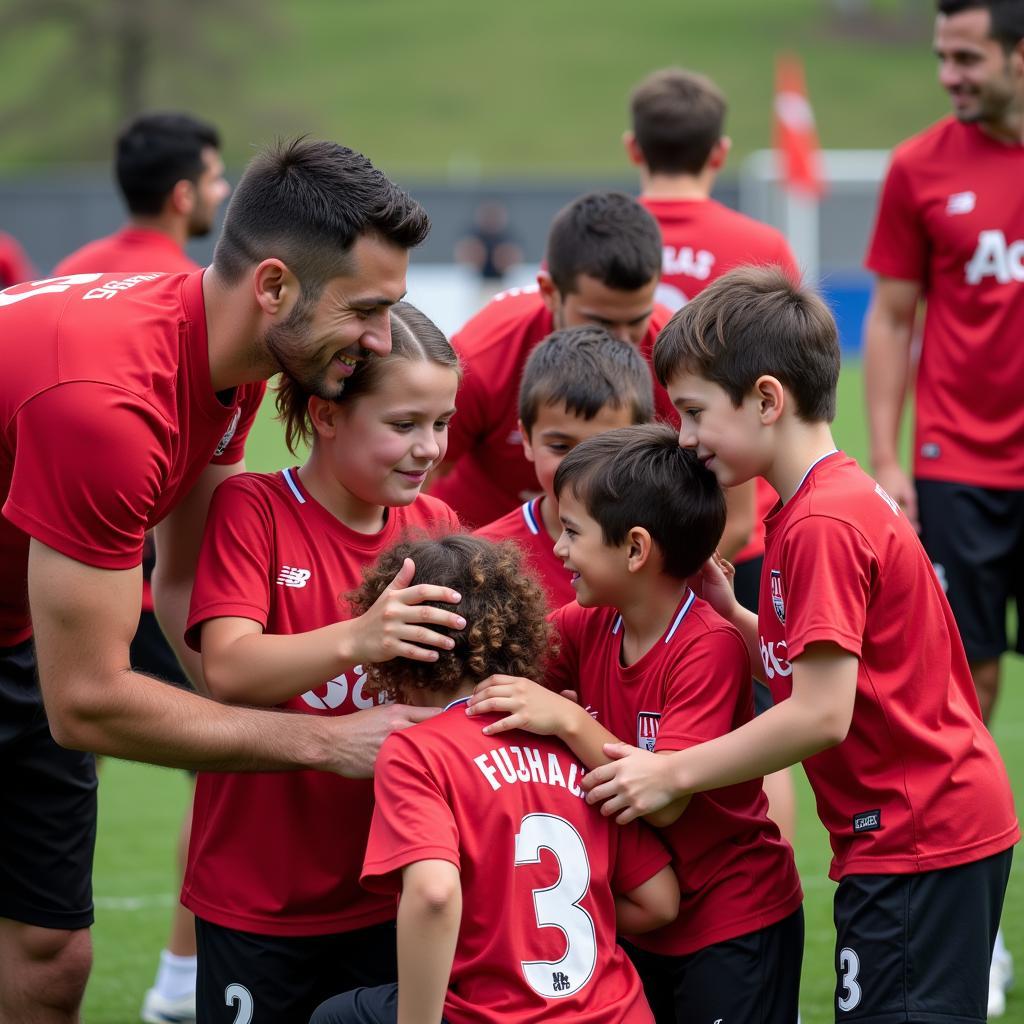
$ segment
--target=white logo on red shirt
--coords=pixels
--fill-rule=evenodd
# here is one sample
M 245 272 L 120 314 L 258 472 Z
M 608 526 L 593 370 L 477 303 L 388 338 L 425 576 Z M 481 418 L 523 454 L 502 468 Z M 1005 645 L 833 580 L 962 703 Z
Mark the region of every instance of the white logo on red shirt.
M 974 285 L 979 284 L 985 277 L 994 277 L 999 283 L 1024 282 L 1024 238 L 1008 243 L 1003 231 L 998 229 L 979 232 L 977 248 L 965 268 L 965 275 L 968 283 Z
M 293 588 L 304 588 L 311 576 L 311 570 L 302 568 L 293 567 L 286 565 L 282 565 L 276 581 L 277 585 Z
M 214 453 L 215 457 L 223 454 L 230 443 L 236 431 L 241 415 L 241 407 L 236 407 L 231 421 L 228 427 L 217 446 Z
M 91 289 L 82 296 L 83 300 L 93 300 L 100 299 L 109 300 L 121 292 L 128 290 L 143 282 L 152 281 L 164 275 L 161 273 L 151 273 L 147 274 L 141 274 L 119 280 L 113 280 Z
M 375 704 L 383 704 L 387 702 L 386 694 L 382 692 L 374 696 L 364 692 L 367 675 L 362 665 L 357 665 L 351 671 L 356 681 L 350 686 L 346 672 L 328 681 L 322 687 L 302 693 L 301 698 L 309 707 L 319 710 L 334 710 L 342 706 L 351 693 L 351 701 L 355 708 L 361 710 L 372 708 Z
M 637 716 L 637 747 L 653 752 L 654 751 L 660 723 L 660 713 L 648 712 L 639 712 Z
M 946 213 L 951 216 L 968 214 L 974 210 L 976 203 L 976 194 L 972 191 L 966 191 L 951 194 L 947 199 Z
M 91 273 L 87 274 L 67 275 L 60 277 L 24 282 L 14 286 L 0 293 L 0 307 L 10 305 L 36 295 L 64 292 L 74 285 L 88 283 L 101 277 L 101 273 Z
M 776 642 L 774 641 L 766 643 L 763 637 L 759 637 L 759 645 L 763 665 L 767 679 L 771 680 L 777 675 L 781 677 L 789 677 L 792 673 L 792 666 L 785 656 L 787 645 L 785 640 Z
M 710 252 L 703 249 L 695 250 L 691 247 L 687 246 L 677 249 L 671 246 L 663 246 L 663 275 L 682 275 L 701 280 L 707 280 L 711 273 L 716 257 Z

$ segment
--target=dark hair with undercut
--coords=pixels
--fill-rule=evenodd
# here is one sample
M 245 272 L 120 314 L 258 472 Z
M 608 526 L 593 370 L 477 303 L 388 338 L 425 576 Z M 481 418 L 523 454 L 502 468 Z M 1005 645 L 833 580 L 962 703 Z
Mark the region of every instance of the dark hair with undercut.
M 937 0 L 936 8 L 939 14 L 949 16 L 973 9 L 985 9 L 989 11 L 991 19 L 990 36 L 1001 44 L 1006 52 L 1013 50 L 1024 38 L 1024 0 Z
M 633 423 L 649 422 L 654 416 L 653 388 L 649 366 L 633 345 L 616 338 L 603 328 L 588 325 L 558 330 L 552 333 L 531 352 L 524 369 L 519 392 L 519 416 L 527 435 L 531 433 L 540 409 L 545 406 L 563 404 L 569 413 L 591 421 L 606 405 L 617 409 L 629 405 Z
M 760 376 L 775 376 L 794 397 L 796 414 L 806 422 L 832 422 L 835 416 L 840 357 L 837 328 L 833 316 L 824 301 L 810 289 L 794 282 L 780 266 L 737 268 L 719 278 L 675 314 L 658 335 L 654 350 L 654 364 L 657 378 L 665 387 L 675 374 L 687 371 L 723 387 L 737 408 Z
M 344 383 L 344 389 L 337 404 L 348 404 L 361 396 L 376 390 L 388 372 L 390 365 L 397 360 L 425 361 L 450 368 L 461 378 L 461 365 L 457 354 L 444 334 L 429 317 L 413 305 L 403 301 L 390 307 L 392 351 L 387 355 L 368 354 L 358 363 L 350 377 Z M 316 435 L 308 411 L 311 394 L 289 376 L 282 374 L 276 386 L 275 402 L 278 419 L 285 425 L 285 439 L 289 451 L 296 455 L 299 445 L 310 445 Z
M 632 91 L 630 102 L 633 135 L 649 170 L 656 174 L 698 174 L 705 166 L 715 145 L 722 137 L 727 106 L 725 95 L 707 76 L 679 68 L 669 68 L 653 72 Z
M 407 557 L 415 562 L 414 584 L 422 582 L 452 588 L 462 596 L 458 605 L 430 601 L 434 606 L 458 613 L 468 622 L 462 631 L 434 625 L 430 629 L 449 635 L 456 642 L 452 650 L 440 650 L 437 661 L 421 662 L 400 658 L 366 666 L 369 687 L 397 698 L 416 690 L 453 693 L 464 681 L 479 682 L 495 673 L 540 678 L 550 655 L 555 654 L 552 629 L 546 618 L 549 610 L 541 587 L 524 563 L 522 553 L 514 541 L 496 543 L 466 534 L 454 534 L 443 538 L 401 543 L 380 556 L 376 564 L 364 570 L 362 586 L 348 597 L 354 615 L 361 615 L 372 606 L 395 577 Z
M 140 216 L 154 216 L 159 214 L 177 182 L 187 180 L 195 184 L 204 170 L 203 150 L 220 148 L 220 136 L 214 127 L 187 114 L 172 112 L 158 112 L 141 115 L 126 125 L 117 137 L 115 149 L 115 173 L 119 188 L 131 213 Z
M 692 451 L 680 448 L 676 431 L 664 424 L 649 424 L 611 430 L 583 441 L 564 457 L 553 478 L 556 498 L 567 488 L 600 526 L 605 544 L 615 546 L 623 543 L 634 526 L 646 529 L 661 553 L 664 573 L 680 580 L 692 575 L 716 549 L 724 530 L 726 515 L 725 496 L 713 473 L 703 466 Z
M 647 285 L 661 274 L 662 242 L 660 229 L 654 217 L 630 196 L 619 192 L 593 192 L 576 199 L 556 214 L 547 239 L 546 260 L 548 272 L 561 295 L 575 292 L 579 275 L 592 277 L 610 288 L 625 291 L 634 291 Z
M 253 158 L 232 195 L 212 266 L 229 284 L 237 282 L 248 269 L 268 258 L 280 258 L 296 276 L 307 298 L 316 300 L 327 280 L 351 271 L 350 249 L 362 235 L 373 235 L 404 249 L 413 248 L 425 239 L 431 225 L 424 209 L 361 154 L 336 143 L 301 138 L 276 144 Z

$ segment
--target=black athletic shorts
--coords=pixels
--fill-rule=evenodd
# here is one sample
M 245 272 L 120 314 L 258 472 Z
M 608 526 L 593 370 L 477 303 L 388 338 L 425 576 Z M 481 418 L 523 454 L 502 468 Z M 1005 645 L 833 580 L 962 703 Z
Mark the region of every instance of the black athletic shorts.
M 96 776 L 94 755 L 59 747 L 50 732 L 37 679 L 33 642 L 29 640 L 18 645 L 0 649 L 0 881 L 0 917 L 46 928 L 79 930 L 93 923 L 92 867 L 96 833 Z
M 307 1024 L 313 1011 L 331 995 L 358 987 L 394 983 L 397 979 L 397 941 L 394 921 L 344 933 L 307 937 L 270 936 L 228 929 L 197 918 L 197 1024 L 257 1024 L 264 1021 L 276 1024 Z
M 834 898 L 837 978 L 835 1020 L 895 1024 L 930 1022 L 945 1024 L 981 1024 L 986 1020 L 990 962 L 1011 863 L 1012 849 L 977 862 L 924 873 L 900 875 L 854 875 L 841 879 Z
M 1006 629 L 1007 605 L 1012 599 L 1016 604 L 1018 625 L 1015 648 L 1024 654 L 1024 490 L 999 490 L 934 480 L 917 480 L 916 485 L 923 544 L 942 583 L 957 622 L 969 661 L 987 660 L 998 657 L 1009 648 Z
M 763 565 L 763 556 L 758 556 L 735 565 L 734 592 L 741 606 L 757 614 L 761 572 Z M 773 706 L 774 702 L 769 687 L 757 678 L 753 682 L 755 716 Z
M 308 1024 L 397 1024 L 398 984 L 393 984 L 369 988 L 361 988 L 333 997 L 319 1006 Z M 443 1016 L 440 1024 L 448 1024 Z
M 621 944 L 637 968 L 657 1024 L 682 1024 L 720 1020 L 748 1024 L 796 1024 L 804 939 L 804 920 L 802 907 L 774 925 L 682 956 L 671 956 L 648 952 L 620 939 Z
M 131 668 L 171 683 L 182 688 L 191 689 L 191 685 L 166 639 L 152 611 L 143 611 L 140 616 L 139 625 L 130 647 Z

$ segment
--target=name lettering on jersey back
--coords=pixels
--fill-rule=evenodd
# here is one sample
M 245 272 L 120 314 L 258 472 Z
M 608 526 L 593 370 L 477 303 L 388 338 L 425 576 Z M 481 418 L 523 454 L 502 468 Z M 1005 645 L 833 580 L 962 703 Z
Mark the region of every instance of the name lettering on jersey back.
M 502 788 L 502 784 L 514 785 L 520 783 L 538 783 L 567 789 L 572 795 L 582 798 L 584 794 L 578 783 L 584 773 L 583 767 L 574 762 L 569 762 L 564 769 L 557 754 L 550 752 L 545 755 L 538 748 L 502 745 L 472 759 L 494 792 Z
M 161 273 L 138 274 L 121 280 L 113 280 L 91 289 L 82 296 L 83 300 L 110 299 L 122 292 L 130 289 L 141 283 L 154 280 L 165 275 Z
M 759 646 L 763 665 L 767 679 L 772 680 L 775 676 L 786 677 L 792 675 L 792 666 L 785 656 L 787 645 L 785 640 L 765 642 L 763 636 L 759 636 Z
M 996 229 L 979 232 L 977 248 L 965 268 L 966 281 L 970 284 L 976 285 L 986 278 L 994 278 L 998 283 L 1024 282 L 1024 238 L 1008 243 L 1004 231 Z
M 678 248 L 671 246 L 663 246 L 663 275 L 682 275 L 703 281 L 708 280 L 715 262 L 715 256 L 707 250 L 701 249 L 696 250 L 688 246 Z

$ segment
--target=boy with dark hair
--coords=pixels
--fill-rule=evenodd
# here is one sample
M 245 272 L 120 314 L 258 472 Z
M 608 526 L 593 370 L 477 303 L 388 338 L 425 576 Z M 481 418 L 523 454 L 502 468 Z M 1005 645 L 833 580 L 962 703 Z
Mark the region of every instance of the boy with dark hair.
M 545 268 L 538 275 L 536 288 L 510 290 L 497 296 L 451 339 L 466 369 L 458 400 L 459 415 L 453 420 L 446 463 L 430 491 L 453 507 L 467 525 L 482 526 L 509 512 L 537 493 L 534 472 L 522 452 L 515 396 L 526 359 L 535 346 L 555 329 L 587 325 L 603 327 L 620 340 L 632 343 L 649 362 L 655 335 L 670 315 L 653 300 L 661 265 L 661 238 L 655 220 L 629 196 L 614 192 L 596 192 L 580 197 L 557 214 L 549 232 Z M 676 420 L 663 389 L 655 388 L 658 415 Z
M 557 501 L 553 493 L 554 476 L 561 459 L 584 439 L 611 429 L 650 421 L 654 415 L 650 368 L 632 345 L 618 340 L 601 327 L 584 326 L 554 332 L 531 353 L 527 361 L 519 391 L 519 429 L 526 459 L 533 464 L 542 495 L 527 501 L 513 511 L 476 531 L 476 535 L 493 540 L 515 539 L 544 587 L 550 606 L 554 609 L 576 598 L 569 574 L 554 553 L 553 545 L 561 533 Z
M 655 928 L 674 918 L 680 895 L 664 848 L 645 827 L 622 833 L 580 798 L 583 767 L 561 742 L 519 733 L 491 740 L 464 711 L 475 684 L 495 672 L 521 673 L 542 670 L 551 642 L 543 595 L 523 566 L 516 545 L 455 534 L 439 540 L 402 544 L 383 555 L 353 599 L 356 610 L 370 609 L 411 558 L 417 577 L 455 589 L 468 625 L 450 634 L 456 643 L 429 665 L 400 658 L 367 666 L 371 684 L 396 698 L 445 710 L 432 721 L 393 736 L 383 745 L 374 770 L 375 805 L 361 881 L 368 889 L 398 896 L 398 985 L 359 989 L 327 1001 L 313 1015 L 312 1024 L 435 1024 L 472 1024 L 484 1020 L 522 1024 L 561 1019 L 597 1024 L 649 1024 L 652 1020 L 637 974 L 615 941 L 616 925 L 630 931 Z
M 602 744 L 624 736 L 661 755 L 726 734 L 751 719 L 750 663 L 741 636 L 690 589 L 687 580 L 715 550 L 725 519 L 725 501 L 713 475 L 679 447 L 675 431 L 662 424 L 612 430 L 584 441 L 561 461 L 554 484 L 564 531 L 555 550 L 572 572 L 578 600 L 554 613 L 561 653 L 544 677 L 549 690 L 523 679 L 500 678 L 480 686 L 471 701 L 471 714 L 507 711 L 511 716 L 484 729 L 491 736 L 511 727 L 560 737 L 590 769 L 606 762 Z M 796 1021 L 803 942 L 802 895 L 791 850 L 769 817 L 760 778 L 681 800 L 650 818 L 670 848 L 683 896 L 676 922 L 630 941 L 629 952 L 638 968 L 659 1024 L 688 1020 L 726 1020 L 789 1024 Z M 576 689 L 579 705 L 551 691 Z
M 835 853 L 829 876 L 840 883 L 835 896 L 837 1020 L 978 1022 L 986 1018 L 989 961 L 1018 828 L 1006 769 L 985 727 L 952 614 L 914 531 L 894 500 L 834 446 L 829 424 L 834 414 L 839 352 L 835 324 L 824 302 L 779 271 L 750 268 L 731 272 L 678 313 L 658 341 L 655 366 L 682 417 L 680 439 L 726 486 L 762 473 L 782 497 L 768 521 L 765 564 L 757 618 L 739 606 L 719 565 L 709 562 L 702 571 L 705 597 L 742 632 L 756 670 L 772 688 L 776 706 L 731 734 L 660 759 L 618 744 L 605 749 L 614 760 L 588 775 L 589 798 L 622 822 L 698 792 L 803 761 Z

